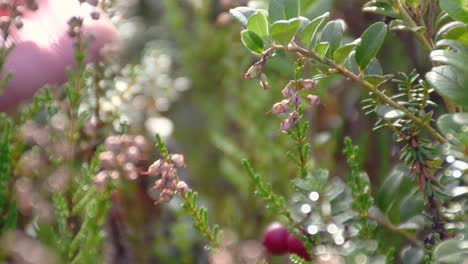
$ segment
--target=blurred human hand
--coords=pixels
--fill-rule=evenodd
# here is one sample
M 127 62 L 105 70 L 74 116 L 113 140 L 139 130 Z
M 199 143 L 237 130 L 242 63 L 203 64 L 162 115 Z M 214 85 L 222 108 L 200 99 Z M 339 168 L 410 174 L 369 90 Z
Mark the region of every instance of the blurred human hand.
M 103 60 L 105 51 L 113 51 L 118 50 L 120 45 L 116 29 L 106 16 L 102 10 L 87 3 L 80 4 L 78 0 L 35 0 L 38 9 L 34 11 L 21 7 L 21 28 L 10 27 L 8 40 L 4 41 L 5 46 L 15 45 L 6 60 L 1 75 L 3 79 L 9 72 L 13 75 L 0 97 L 0 111 L 4 111 L 31 97 L 46 84 L 57 85 L 64 83 L 67 79 L 66 68 L 75 65 L 73 45 L 75 41 L 68 33 L 70 28 L 68 22 L 73 17 L 83 17 L 83 24 L 82 28 L 83 36 L 87 38 L 88 44 L 86 63 Z M 11 9 L 0 9 L 0 21 L 4 21 L 11 15 Z M 100 17 L 96 21 L 91 15 Z M 35 2 L 23 0 L 18 2 Z M 99 1 L 91 1 L 95 4 Z M 12 3 L 16 1 L 8 1 Z

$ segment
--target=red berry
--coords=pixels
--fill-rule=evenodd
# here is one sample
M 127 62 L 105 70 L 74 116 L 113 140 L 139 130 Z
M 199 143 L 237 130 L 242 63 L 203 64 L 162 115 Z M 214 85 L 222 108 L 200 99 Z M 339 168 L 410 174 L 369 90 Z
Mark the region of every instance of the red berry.
M 288 252 L 288 248 L 287 243 L 289 233 L 286 227 L 279 223 L 275 222 L 267 227 L 264 233 L 262 243 L 269 253 L 277 255 L 284 254 Z
M 289 253 L 293 253 L 299 256 L 308 261 L 312 260 L 311 259 L 310 255 L 304 245 L 303 242 L 292 234 L 289 234 L 288 236 L 287 243 L 288 251 Z

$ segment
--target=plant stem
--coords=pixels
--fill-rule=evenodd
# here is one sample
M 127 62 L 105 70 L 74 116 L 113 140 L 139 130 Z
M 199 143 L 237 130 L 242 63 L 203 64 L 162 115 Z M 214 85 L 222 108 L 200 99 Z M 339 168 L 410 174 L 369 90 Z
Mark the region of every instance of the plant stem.
M 401 16 L 400 18 L 409 25 L 410 28 L 417 28 L 418 26 L 416 23 L 408 13 L 405 8 L 400 2 L 400 0 L 392 0 L 391 2 L 394 10 L 397 14 Z M 420 31 L 414 31 L 416 35 L 416 36 L 421 43 L 425 50 L 429 52 L 433 50 L 434 48 L 434 44 L 426 38 L 424 34 Z
M 424 122 L 405 107 L 401 105 L 394 101 L 384 93 L 377 89 L 377 87 L 366 81 L 352 72 L 346 69 L 342 66 L 337 64 L 329 59 L 325 57 L 321 57 L 314 52 L 304 48 L 293 42 L 287 47 L 282 46 L 278 47 L 291 52 L 296 52 L 303 56 L 311 58 L 321 62 L 331 67 L 336 70 L 342 75 L 353 81 L 374 94 L 380 98 L 384 102 L 394 108 L 400 110 L 419 127 L 425 129 L 441 144 L 448 141 L 433 128 Z
M 208 226 L 205 224 L 199 216 L 198 211 L 197 213 L 197 208 L 195 208 L 187 194 L 183 194 L 185 195 L 181 195 L 185 205 L 187 206 L 193 219 L 196 224 L 200 229 L 200 230 L 205 236 L 208 240 L 215 248 L 219 246 L 219 244 L 216 237 L 214 237 Z
M 381 219 L 377 217 L 370 215 L 368 215 L 368 219 L 375 221 L 376 223 L 390 231 L 394 233 L 396 233 L 404 237 L 412 244 L 417 247 L 421 248 L 423 247 L 419 240 L 406 231 L 400 229 L 396 226 L 394 225 L 386 218 Z

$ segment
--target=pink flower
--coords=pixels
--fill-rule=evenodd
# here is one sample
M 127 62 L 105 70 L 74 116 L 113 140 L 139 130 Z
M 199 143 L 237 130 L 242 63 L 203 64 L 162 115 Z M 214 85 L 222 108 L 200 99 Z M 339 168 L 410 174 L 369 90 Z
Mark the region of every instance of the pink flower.
M 88 49 L 86 63 L 103 59 L 103 51 L 107 49 L 115 49 L 119 47 L 118 35 L 115 28 L 101 10 L 86 3 L 81 4 L 76 0 L 37 0 L 38 8 L 35 12 L 25 8 L 22 17 L 22 26 L 19 30 L 13 26 L 10 27 L 10 36 L 5 45 L 10 45 L 10 40 L 15 46 L 7 58 L 1 75 L 3 79 L 10 72 L 13 76 L 0 97 L 0 112 L 14 106 L 20 102 L 33 96 L 35 92 L 46 84 L 55 85 L 61 84 L 67 80 L 66 69 L 75 65 L 73 45 L 75 41 L 68 33 L 70 27 L 68 21 L 75 16 L 84 18 L 82 32 L 88 40 Z M 100 19 L 95 20 L 90 17 L 93 12 L 100 12 Z M 0 9 L 0 16 L 9 16 L 9 11 Z

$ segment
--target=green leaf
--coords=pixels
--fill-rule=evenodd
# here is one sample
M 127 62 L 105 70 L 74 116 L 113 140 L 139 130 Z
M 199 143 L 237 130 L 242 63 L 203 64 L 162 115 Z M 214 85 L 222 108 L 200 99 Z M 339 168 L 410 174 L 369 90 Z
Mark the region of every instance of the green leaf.
M 257 11 L 254 9 L 249 7 L 241 6 L 233 9 L 229 9 L 231 10 L 229 11 L 234 18 L 238 20 L 241 25 L 245 28 L 247 27 L 248 20 L 250 16 L 254 14 Z
M 271 36 L 274 41 L 283 45 L 287 45 L 293 38 L 300 24 L 300 20 L 297 18 L 292 18 L 294 19 L 286 20 L 279 20 L 272 24 L 270 30 Z
M 432 260 L 435 263 L 461 263 L 468 258 L 468 255 L 466 246 L 466 242 L 460 240 L 450 239 L 442 242 L 436 246 L 433 252 Z
M 389 25 L 389 29 L 392 31 L 404 31 L 419 32 L 423 32 L 425 31 L 425 27 L 421 26 L 417 27 L 412 27 L 408 25 L 402 20 L 398 19 L 394 19 L 396 20 L 392 20 Z
M 465 26 L 457 27 L 453 28 L 449 30 L 445 33 L 444 38 L 454 40 L 464 44 L 464 45 L 468 46 L 468 25 L 463 25 Z
M 454 67 L 447 65 L 433 67 L 430 72 L 426 73 L 426 78 L 429 83 L 433 86 L 438 93 L 454 102 L 459 104 L 465 107 L 468 107 L 468 83 L 467 78 L 457 71 Z
M 338 64 L 343 64 L 346 60 L 346 59 L 349 55 L 354 49 L 356 45 L 360 42 L 360 38 L 359 38 L 354 41 L 350 43 L 344 45 L 335 50 L 335 51 L 333 54 L 333 60 Z
M 457 21 L 452 21 L 442 26 L 437 32 L 434 39 L 437 41 L 442 39 L 446 33 L 455 28 L 462 27 L 466 26 L 465 25 L 464 23 Z
M 368 82 L 377 87 L 378 87 L 389 80 L 390 80 L 395 76 L 391 74 L 388 75 L 365 75 L 364 80 Z
M 382 69 L 379 61 L 375 58 L 374 57 L 368 66 L 364 71 L 364 75 L 382 75 Z M 344 64 L 344 67 L 352 72 L 357 75 L 361 72 L 360 71 L 357 64 L 355 55 L 355 51 L 352 51 L 349 55 Z
M 423 263 L 424 257 L 424 250 L 420 249 L 422 248 L 405 247 L 401 252 L 401 257 L 402 263 L 407 264 L 418 264 Z
M 300 5 L 299 0 L 270 0 L 268 10 L 270 22 L 275 22 L 279 20 L 287 20 L 292 18 L 296 18 L 299 16 L 300 12 Z
M 466 1 L 467 0 L 440 0 L 440 6 L 444 12 L 445 11 L 451 17 L 464 23 L 468 23 L 468 5 Z
M 468 54 L 468 46 L 463 44 L 463 43 L 453 40 L 449 39 L 442 39 L 436 43 L 436 47 L 440 48 L 441 47 L 449 47 L 459 52 L 463 53 Z
M 321 42 L 316 46 L 315 51 L 319 56 L 324 57 L 327 52 L 329 48 L 329 43 L 327 42 Z
M 411 189 L 413 186 L 411 177 L 407 177 L 408 173 L 407 169 L 403 166 L 400 166 L 393 169 L 390 173 L 385 179 L 381 186 L 383 187 L 378 190 L 376 199 L 376 203 L 381 210 L 385 213 L 387 213 L 394 207 L 398 206 L 403 198 Z M 396 210 L 396 217 L 400 218 L 399 211 L 400 210 Z
M 361 37 L 361 42 L 357 45 L 356 50 L 356 61 L 360 69 L 363 70 L 365 69 L 376 55 L 380 48 L 385 38 L 387 30 L 387 25 L 382 22 L 378 22 L 373 24 L 368 28 L 364 32 Z
M 444 135 L 456 133 L 462 133 L 464 127 L 468 127 L 468 113 L 454 113 L 452 114 L 447 114 L 440 116 L 438 120 L 437 121 L 437 126 L 439 129 Z
M 437 62 L 447 64 L 452 66 L 456 68 L 465 74 L 465 76 L 468 76 L 468 69 L 466 64 L 468 61 L 468 53 L 464 52 L 455 52 L 447 50 L 435 50 L 431 52 L 430 57 L 433 62 Z
M 318 17 L 311 21 L 310 22 L 299 34 L 300 40 L 301 38 L 301 42 L 306 48 L 310 48 L 313 40 L 315 36 L 318 29 L 325 19 L 329 16 L 329 12 L 326 12 L 326 13 Z
M 403 111 L 396 109 L 388 105 L 377 105 L 376 109 L 375 110 L 377 114 L 378 115 L 386 120 L 390 120 L 390 121 L 404 117 L 405 115 Z
M 321 42 L 328 42 L 330 45 L 329 51 L 327 53 L 327 57 L 330 57 L 332 53 L 333 54 L 336 49 L 340 47 L 342 42 L 343 32 L 344 31 L 342 22 L 335 20 L 327 23 L 324 27 L 321 34 L 320 41 Z
M 393 18 L 397 18 L 398 16 L 394 11 L 391 5 L 388 1 L 382 0 L 373 0 L 368 2 L 364 5 L 362 10 L 365 12 L 369 12 L 389 17 Z
M 241 39 L 244 46 L 252 52 L 256 54 L 262 54 L 264 48 L 262 39 L 255 33 L 251 31 L 247 30 L 243 30 L 242 32 L 241 30 Z
M 251 16 L 248 20 L 247 26 L 247 30 L 251 31 L 257 34 L 261 39 L 265 39 L 269 34 L 268 23 L 268 21 L 265 15 L 261 11 L 257 11 L 256 13 Z

